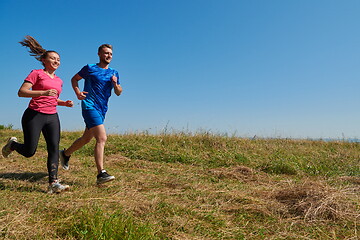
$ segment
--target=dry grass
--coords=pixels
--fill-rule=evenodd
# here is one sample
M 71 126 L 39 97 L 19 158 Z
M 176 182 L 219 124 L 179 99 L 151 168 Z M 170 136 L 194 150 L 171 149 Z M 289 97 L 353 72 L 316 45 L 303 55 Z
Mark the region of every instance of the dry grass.
M 285 215 L 292 217 L 300 217 L 306 221 L 328 220 L 332 221 L 341 220 L 350 220 L 355 221 L 360 215 L 356 213 L 355 205 L 343 197 L 348 195 L 346 189 L 338 189 L 332 188 L 321 182 L 306 181 L 299 184 L 293 185 L 277 191 L 273 194 L 275 199 L 284 205 Z
M 120 214 L 131 221 L 126 224 L 144 226 L 149 230 L 148 239 L 359 239 L 358 230 L 360 193 L 359 176 L 330 174 L 322 174 L 314 175 L 294 166 L 304 164 L 306 157 L 313 168 L 323 172 L 320 159 L 315 157 L 325 157 L 333 161 L 341 157 L 343 164 L 353 163 L 358 156 L 358 146 L 350 144 L 284 140 L 264 140 L 228 139 L 216 136 L 205 136 L 201 141 L 201 136 L 167 136 L 127 135 L 109 137 L 105 167 L 116 177 L 115 181 L 103 187 L 98 187 L 94 184 L 96 174 L 90 147 L 74 155 L 71 160 L 70 171 L 59 170 L 59 175 L 63 181 L 71 186 L 71 191 L 57 195 L 45 194 L 47 180 L 46 171 L 46 152 L 42 141 L 36 155 L 32 158 L 26 159 L 14 152 L 9 159 L 0 159 L 4 163 L 0 167 L 0 238 L 9 239 L 80 239 L 79 235 L 75 235 L 76 226 L 84 227 L 80 222 L 91 223 L 91 219 L 101 218 L 110 223 L 109 229 L 114 228 L 117 223 L 111 222 L 111 217 Z M 296 174 L 276 174 L 276 166 L 284 159 L 290 159 L 289 166 L 296 170 Z M 61 144 L 65 146 L 78 136 L 77 133 L 64 133 Z M 14 134 L 21 139 L 21 132 L 5 130 L 0 135 L 1 146 L 9 134 Z M 171 156 L 175 157 L 176 161 L 171 160 Z

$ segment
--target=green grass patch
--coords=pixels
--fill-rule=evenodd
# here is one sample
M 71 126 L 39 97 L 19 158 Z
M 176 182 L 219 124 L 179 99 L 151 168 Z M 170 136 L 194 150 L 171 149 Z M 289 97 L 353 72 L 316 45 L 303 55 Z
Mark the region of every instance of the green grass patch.
M 77 239 L 94 239 L 105 240 L 109 239 L 144 240 L 155 240 L 160 238 L 155 236 L 154 231 L 149 225 L 140 223 L 140 222 L 118 210 L 113 213 L 106 213 L 100 208 L 90 208 L 88 209 L 81 209 L 73 215 L 71 221 L 68 222 L 68 228 L 61 228 L 57 230 L 59 236 Z

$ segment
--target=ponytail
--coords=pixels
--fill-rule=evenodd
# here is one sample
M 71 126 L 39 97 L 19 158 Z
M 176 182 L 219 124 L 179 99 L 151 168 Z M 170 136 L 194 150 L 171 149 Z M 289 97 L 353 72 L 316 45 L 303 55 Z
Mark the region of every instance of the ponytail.
M 30 49 L 29 50 L 30 56 L 34 56 L 38 61 L 42 61 L 42 59 L 46 58 L 48 53 L 53 52 L 57 53 L 58 54 L 56 51 L 49 51 L 44 49 L 38 42 L 38 41 L 31 36 L 27 35 L 28 36 L 25 36 L 23 41 L 19 42 L 21 45 L 26 47 Z

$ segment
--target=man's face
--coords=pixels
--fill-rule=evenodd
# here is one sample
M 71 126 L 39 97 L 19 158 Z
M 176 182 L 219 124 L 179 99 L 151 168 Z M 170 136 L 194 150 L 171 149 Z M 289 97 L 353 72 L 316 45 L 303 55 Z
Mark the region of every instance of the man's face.
M 99 52 L 98 51 L 98 55 L 101 63 L 102 62 L 107 64 L 111 64 L 110 63 L 112 59 L 112 49 L 104 47 L 105 48 L 101 48 Z

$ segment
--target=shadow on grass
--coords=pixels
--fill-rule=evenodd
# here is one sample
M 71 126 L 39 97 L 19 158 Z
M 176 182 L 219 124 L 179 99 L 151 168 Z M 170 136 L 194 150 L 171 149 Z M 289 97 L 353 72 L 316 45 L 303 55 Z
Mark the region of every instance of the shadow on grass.
M 26 172 L 22 173 L 0 173 L 0 178 L 6 179 L 21 180 L 25 180 L 31 182 L 36 182 L 47 176 L 48 174 L 44 172 L 39 172 L 35 173 L 31 172 Z
M 31 172 L 25 172 L 23 173 L 0 173 L 0 179 L 21 180 L 21 181 L 36 182 L 41 180 L 48 175 L 46 174 L 48 173 L 40 172 L 35 173 Z M 43 189 L 40 189 L 38 185 L 36 184 L 30 184 L 32 185 L 25 184 L 21 184 L 19 187 L 18 184 L 5 184 L 1 182 L 0 183 L 0 190 L 4 190 L 8 189 L 13 190 L 25 192 L 47 192 Z

